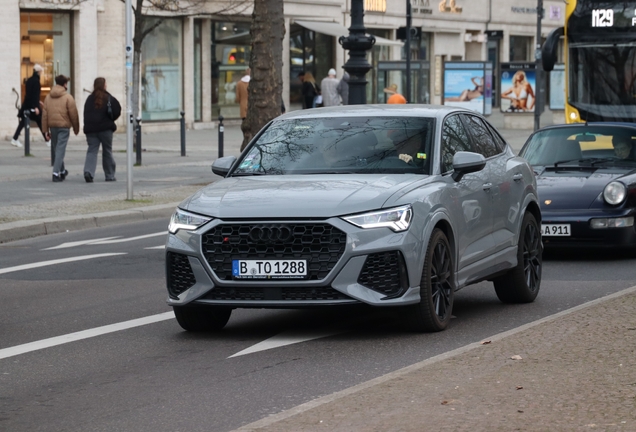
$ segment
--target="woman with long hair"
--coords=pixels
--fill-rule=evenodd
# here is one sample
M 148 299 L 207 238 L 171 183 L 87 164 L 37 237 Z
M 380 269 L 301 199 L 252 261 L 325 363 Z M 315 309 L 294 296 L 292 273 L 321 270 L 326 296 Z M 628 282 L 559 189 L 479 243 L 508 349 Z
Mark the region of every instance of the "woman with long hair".
M 316 83 L 312 73 L 310 72 L 306 72 L 303 77 L 302 92 L 304 103 L 304 108 L 315 108 L 314 98 L 320 94 L 320 89 Z
M 93 182 L 95 174 L 100 143 L 102 147 L 102 165 L 105 175 L 105 181 L 116 181 L 115 175 L 116 165 L 112 151 L 113 132 L 117 129 L 115 122 L 121 113 L 121 106 L 116 98 L 106 91 L 106 81 L 104 77 L 99 77 L 94 80 L 94 90 L 86 100 L 84 108 L 84 133 L 86 134 L 88 147 L 84 167 L 84 178 L 87 183 Z

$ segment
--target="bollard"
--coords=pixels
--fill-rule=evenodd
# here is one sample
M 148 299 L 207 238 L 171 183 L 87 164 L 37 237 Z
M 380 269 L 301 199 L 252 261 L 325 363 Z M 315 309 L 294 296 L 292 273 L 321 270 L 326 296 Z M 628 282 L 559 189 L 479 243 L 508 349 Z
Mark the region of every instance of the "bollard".
M 141 121 L 142 121 L 141 117 L 137 117 L 135 141 L 136 160 L 136 164 L 137 166 L 141 166 L 142 162 L 142 142 L 141 125 Z
M 180 112 L 181 118 L 180 122 L 181 134 L 181 157 L 186 156 L 186 152 L 185 131 L 185 120 L 184 116 L 186 112 L 182 111 Z
M 24 155 L 29 157 L 30 153 L 30 117 L 29 110 L 25 109 L 23 113 L 24 117 L 23 121 L 24 121 L 25 140 L 24 149 Z
M 223 121 L 224 117 L 220 115 L 219 114 L 218 121 L 219 119 L 218 136 L 218 158 L 219 158 L 223 157 L 224 137 L 224 130 Z

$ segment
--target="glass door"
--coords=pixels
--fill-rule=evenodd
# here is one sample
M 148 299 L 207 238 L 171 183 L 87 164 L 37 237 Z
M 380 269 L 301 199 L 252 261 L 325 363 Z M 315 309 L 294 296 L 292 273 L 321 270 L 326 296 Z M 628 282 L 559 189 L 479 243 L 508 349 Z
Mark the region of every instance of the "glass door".
M 72 77 L 71 34 L 71 15 L 67 13 L 56 13 L 22 12 L 20 16 L 21 50 L 21 68 L 22 96 L 25 92 L 25 82 L 33 73 L 34 64 L 40 64 L 44 69 L 40 76 L 41 86 L 41 99 L 43 100 L 49 92 L 54 83 L 54 77 L 61 74 Z

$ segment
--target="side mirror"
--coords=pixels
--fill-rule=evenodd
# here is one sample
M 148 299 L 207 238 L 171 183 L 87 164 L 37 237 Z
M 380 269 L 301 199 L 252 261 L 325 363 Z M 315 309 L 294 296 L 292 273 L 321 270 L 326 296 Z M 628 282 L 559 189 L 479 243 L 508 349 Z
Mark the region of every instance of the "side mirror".
M 544 71 L 552 71 L 557 60 L 558 46 L 560 38 L 564 36 L 564 29 L 562 26 L 551 31 L 545 41 L 541 50 L 541 60 Z
M 224 177 L 228 174 L 234 163 L 237 160 L 235 156 L 227 156 L 218 159 L 214 161 L 211 168 L 213 173 L 218 175 Z
M 483 155 L 476 153 L 459 151 L 453 157 L 453 167 L 454 171 L 451 177 L 456 181 L 460 181 L 463 175 L 481 170 L 486 166 L 486 161 Z

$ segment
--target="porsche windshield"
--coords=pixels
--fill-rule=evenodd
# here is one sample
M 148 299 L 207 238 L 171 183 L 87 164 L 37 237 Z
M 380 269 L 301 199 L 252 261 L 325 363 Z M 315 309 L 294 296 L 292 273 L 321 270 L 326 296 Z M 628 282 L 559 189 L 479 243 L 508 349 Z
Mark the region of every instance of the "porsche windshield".
M 592 166 L 607 164 L 636 164 L 636 157 L 634 143 L 636 136 L 636 130 L 624 127 L 596 126 L 583 126 L 577 127 L 569 127 L 549 129 L 540 131 L 533 135 L 521 154 L 531 165 L 550 166 L 569 165 Z
M 266 174 L 277 175 L 287 174 L 364 173 L 399 173 L 428 174 L 430 170 L 430 155 L 433 144 L 435 118 L 379 117 L 367 118 L 359 117 L 343 118 L 332 118 L 295 119 L 274 121 L 250 148 L 231 175 L 233 176 Z

